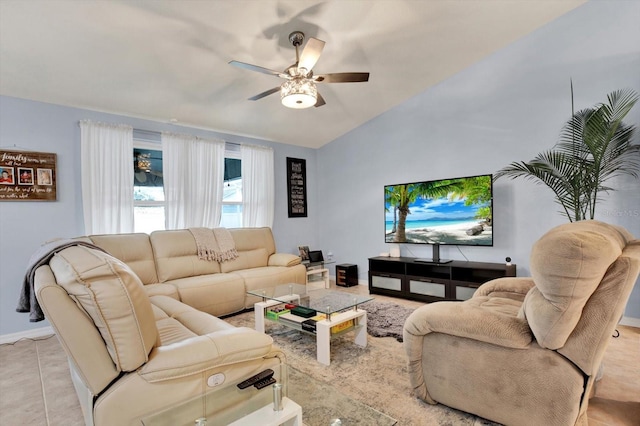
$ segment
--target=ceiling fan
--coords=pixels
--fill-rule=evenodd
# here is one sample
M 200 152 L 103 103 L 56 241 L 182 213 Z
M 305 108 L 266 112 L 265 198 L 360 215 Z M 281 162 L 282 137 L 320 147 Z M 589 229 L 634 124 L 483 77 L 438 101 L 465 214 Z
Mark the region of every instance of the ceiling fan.
M 316 83 L 339 83 L 366 82 L 369 78 L 369 72 L 351 72 L 314 75 L 312 70 L 321 55 L 325 42 L 315 38 L 310 38 L 300 54 L 298 48 L 303 44 L 305 36 L 302 31 L 294 31 L 289 36 L 289 40 L 296 50 L 296 62 L 281 72 L 233 60 L 228 64 L 238 67 L 278 77 L 287 80 L 279 86 L 268 90 L 248 99 L 255 101 L 280 91 L 281 101 L 284 106 L 298 109 L 307 108 L 312 106 L 319 107 L 325 104 L 325 100 L 317 90 Z

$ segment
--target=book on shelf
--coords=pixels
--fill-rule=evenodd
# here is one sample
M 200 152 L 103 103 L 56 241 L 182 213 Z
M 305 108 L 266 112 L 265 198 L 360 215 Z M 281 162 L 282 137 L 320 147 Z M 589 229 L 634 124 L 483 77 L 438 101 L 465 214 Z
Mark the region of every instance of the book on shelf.
M 321 314 L 311 318 L 303 321 L 301 324 L 302 329 L 315 334 L 317 330 L 317 322 L 321 321 L 326 319 L 326 315 Z M 355 323 L 353 319 L 351 319 L 344 322 L 331 327 L 330 330 L 331 334 L 336 334 L 353 327 Z
M 286 314 L 290 312 L 290 310 L 283 307 L 277 307 L 271 308 L 266 311 L 266 317 L 269 319 L 274 320 L 278 320 L 281 315 Z
M 301 306 L 296 306 L 295 308 L 291 309 L 291 314 L 299 316 L 305 318 L 310 318 L 316 315 L 317 315 L 317 311 L 313 309 L 307 307 Z
M 340 332 L 350 328 L 354 326 L 354 324 L 355 324 L 353 319 L 351 319 L 337 325 L 331 327 L 331 334 L 336 334 Z
M 311 319 L 309 319 L 304 321 L 301 323 L 303 331 L 307 331 L 315 334 L 316 332 L 316 321 Z

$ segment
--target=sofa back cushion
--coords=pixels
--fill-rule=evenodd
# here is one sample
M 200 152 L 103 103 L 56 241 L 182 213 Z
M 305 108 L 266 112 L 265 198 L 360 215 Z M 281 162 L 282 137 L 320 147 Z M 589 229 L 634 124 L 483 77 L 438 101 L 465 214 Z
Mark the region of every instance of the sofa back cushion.
M 148 360 L 148 355 L 157 342 L 158 334 L 150 301 L 144 290 L 142 283 L 136 275 L 125 263 L 106 253 L 83 246 L 73 246 L 56 253 L 50 262 L 50 267 L 57 281 L 86 313 L 93 321 L 100 333 L 115 364 L 119 370 L 127 372 L 135 370 Z
M 197 246 L 193 235 L 188 229 L 181 230 L 155 231 L 151 233 L 150 240 L 156 261 L 156 265 L 159 282 L 165 282 L 171 280 L 188 277 L 208 274 L 221 273 L 219 264 L 214 261 L 201 260 L 198 256 Z
M 271 228 L 267 227 L 260 227 L 258 228 L 240 228 L 228 229 L 233 238 L 236 248 L 238 252 L 254 250 L 255 249 L 262 248 L 266 249 L 268 257 L 276 252 L 275 243 Z
M 520 312 L 527 320 L 540 346 L 555 350 L 563 346 L 581 318 L 583 309 L 588 300 L 600 284 L 608 269 L 621 254 L 622 250 L 633 237 L 624 229 L 596 221 L 583 221 L 555 227 L 540 238 L 534 245 L 532 249 L 530 264 L 532 275 L 535 285 L 526 296 Z
M 142 233 L 136 233 L 134 234 L 119 234 L 93 235 L 89 237 L 94 244 L 128 265 L 144 284 L 150 284 L 158 282 L 155 262 L 151 245 L 148 234 Z
M 267 266 L 268 260 L 267 250 L 264 247 L 251 250 L 239 251 L 236 259 L 223 262 L 220 263 L 221 272 L 230 272 Z
M 233 238 L 238 255 L 236 259 L 230 261 L 222 262 L 220 266 L 222 272 L 231 272 L 239 270 L 249 269 L 268 266 L 269 256 L 275 253 L 275 243 L 271 229 L 267 227 L 259 228 L 237 228 L 229 230 Z

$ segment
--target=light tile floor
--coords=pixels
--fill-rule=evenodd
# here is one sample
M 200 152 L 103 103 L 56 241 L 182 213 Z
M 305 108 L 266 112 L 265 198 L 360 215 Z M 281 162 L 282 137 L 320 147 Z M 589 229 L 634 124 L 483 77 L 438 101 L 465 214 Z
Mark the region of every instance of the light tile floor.
M 54 426 L 72 426 L 84 424 L 79 403 L 71 381 L 66 357 L 56 337 L 39 340 L 26 340 L 0 346 L 0 425 L 28 424 Z M 604 358 L 604 375 L 597 387 L 595 396 L 591 399 L 588 410 L 589 426 L 640 426 L 640 329 L 626 326 L 619 326 L 620 337 L 612 339 Z M 419 306 L 420 303 L 376 296 L 377 300 L 386 300 L 410 306 Z M 366 285 L 343 290 L 355 292 L 367 291 Z

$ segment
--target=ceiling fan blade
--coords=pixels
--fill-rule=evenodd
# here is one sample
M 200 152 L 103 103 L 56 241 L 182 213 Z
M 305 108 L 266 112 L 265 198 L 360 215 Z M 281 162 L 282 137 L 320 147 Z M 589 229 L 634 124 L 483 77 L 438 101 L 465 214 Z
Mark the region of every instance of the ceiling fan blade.
M 290 76 L 284 73 L 277 71 L 258 66 L 233 60 L 228 63 L 231 65 L 241 68 L 266 74 L 288 79 Z
M 273 88 L 247 99 L 250 100 L 255 101 L 260 99 L 277 92 L 280 90 L 280 86 Z
M 318 91 L 317 96 L 317 101 L 315 105 L 313 106 L 318 107 L 325 105 L 326 103 L 324 99 Z
M 324 41 L 314 38 L 309 38 L 309 39 L 302 52 L 298 64 L 298 68 L 304 68 L 308 71 L 312 70 L 319 58 L 325 45 Z
M 369 79 L 369 72 L 351 72 L 349 73 L 336 73 L 317 75 L 313 77 L 313 81 L 320 83 L 339 83 L 362 82 L 367 82 Z

